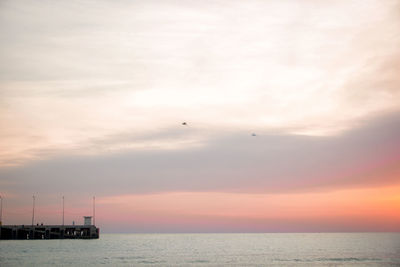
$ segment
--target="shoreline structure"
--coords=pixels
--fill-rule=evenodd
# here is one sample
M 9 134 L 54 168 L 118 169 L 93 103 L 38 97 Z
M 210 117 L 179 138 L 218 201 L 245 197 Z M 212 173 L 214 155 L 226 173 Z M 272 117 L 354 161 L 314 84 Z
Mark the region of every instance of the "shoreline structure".
M 15 240 L 44 239 L 99 239 L 99 229 L 93 224 L 91 224 L 91 216 L 85 216 L 85 225 L 0 225 L 0 240 Z
M 3 199 L 0 194 L 0 240 L 18 240 L 41 239 L 98 239 L 100 230 L 95 225 L 95 197 L 93 197 L 93 216 L 84 216 L 84 225 L 75 225 L 75 222 L 71 225 L 64 225 L 64 195 L 62 198 L 62 225 L 48 225 L 38 224 L 34 225 L 35 211 L 35 195 L 32 196 L 33 201 L 32 210 L 32 225 L 2 225 L 2 210 Z M 93 219 L 93 225 L 92 222 L 92 217 Z

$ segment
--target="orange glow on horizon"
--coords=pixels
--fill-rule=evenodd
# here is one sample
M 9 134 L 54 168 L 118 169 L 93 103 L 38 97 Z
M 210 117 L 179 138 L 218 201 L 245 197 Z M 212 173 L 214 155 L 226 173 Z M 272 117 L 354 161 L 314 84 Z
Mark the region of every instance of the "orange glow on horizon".
M 383 187 L 345 189 L 336 191 L 268 194 L 250 193 L 204 192 L 172 192 L 148 194 L 124 195 L 105 197 L 96 197 L 96 224 L 102 228 L 102 232 L 235 232 L 303 232 L 378 231 L 395 232 L 400 231 L 400 185 Z M 47 204 L 49 200 L 38 198 L 35 214 L 35 223 L 60 224 L 62 216 L 62 207 L 60 201 Z M 30 205 L 10 206 L 13 202 L 12 198 L 7 198 L 3 216 L 5 224 L 29 224 L 32 209 Z M 68 199 L 66 207 L 65 216 L 67 223 L 82 223 L 82 216 L 92 215 L 91 202 L 78 199 Z
M 357 226 L 361 229 L 373 227 L 387 231 L 400 231 L 400 185 L 391 187 L 359 189 L 350 189 L 328 192 L 284 194 L 247 194 L 208 192 L 179 192 L 141 195 L 125 195 L 103 198 L 98 203 L 102 213 L 100 220 L 106 223 L 129 224 L 129 223 L 156 224 L 161 223 L 165 225 L 184 224 L 188 227 L 192 224 L 208 226 L 221 223 L 230 228 L 251 229 L 268 231 L 268 227 L 277 228 L 281 222 L 293 224 L 311 225 L 315 224 L 323 228 L 327 225 L 329 229 L 335 229 L 335 225 Z

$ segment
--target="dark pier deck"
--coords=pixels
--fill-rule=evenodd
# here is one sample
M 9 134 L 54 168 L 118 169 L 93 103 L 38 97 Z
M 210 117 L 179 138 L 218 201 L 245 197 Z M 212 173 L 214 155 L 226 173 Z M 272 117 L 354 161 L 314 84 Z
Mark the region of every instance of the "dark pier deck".
M 30 239 L 99 239 L 99 228 L 93 225 L 27 225 L 2 225 L 0 228 L 0 239 L 6 239 L 10 240 L 17 239 L 23 240 Z

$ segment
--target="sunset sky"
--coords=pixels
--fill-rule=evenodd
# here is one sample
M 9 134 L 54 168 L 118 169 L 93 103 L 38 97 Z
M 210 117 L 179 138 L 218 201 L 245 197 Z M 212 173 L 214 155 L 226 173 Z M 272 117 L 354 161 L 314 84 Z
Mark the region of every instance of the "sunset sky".
M 65 196 L 65 223 L 82 223 L 82 216 L 92 214 L 92 197 L 96 195 L 96 223 L 103 232 L 289 232 L 400 231 L 400 0 L 285 0 L 281 1 L 253 0 L 182 0 L 115 0 L 60 1 L 48 0 L 1 0 L 0 5 L 0 194 L 3 200 L 3 224 L 30 224 L 32 213 L 32 194 L 36 196 L 35 223 L 60 224 L 62 216 L 62 196 Z

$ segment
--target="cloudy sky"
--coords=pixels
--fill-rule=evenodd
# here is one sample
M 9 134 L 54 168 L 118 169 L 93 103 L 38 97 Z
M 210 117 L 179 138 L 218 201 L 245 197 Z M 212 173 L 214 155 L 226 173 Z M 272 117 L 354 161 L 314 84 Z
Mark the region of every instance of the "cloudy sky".
M 66 223 L 81 222 L 82 215 L 91 215 L 91 198 L 97 196 L 96 223 L 105 232 L 265 232 L 290 231 L 400 231 L 400 0 L 340 0 L 228 1 L 118 0 L 66 1 L 2 0 L 0 4 L 0 193 L 3 199 L 3 224 L 30 224 L 33 194 L 37 197 L 35 222 L 61 223 L 61 196 L 66 198 Z

